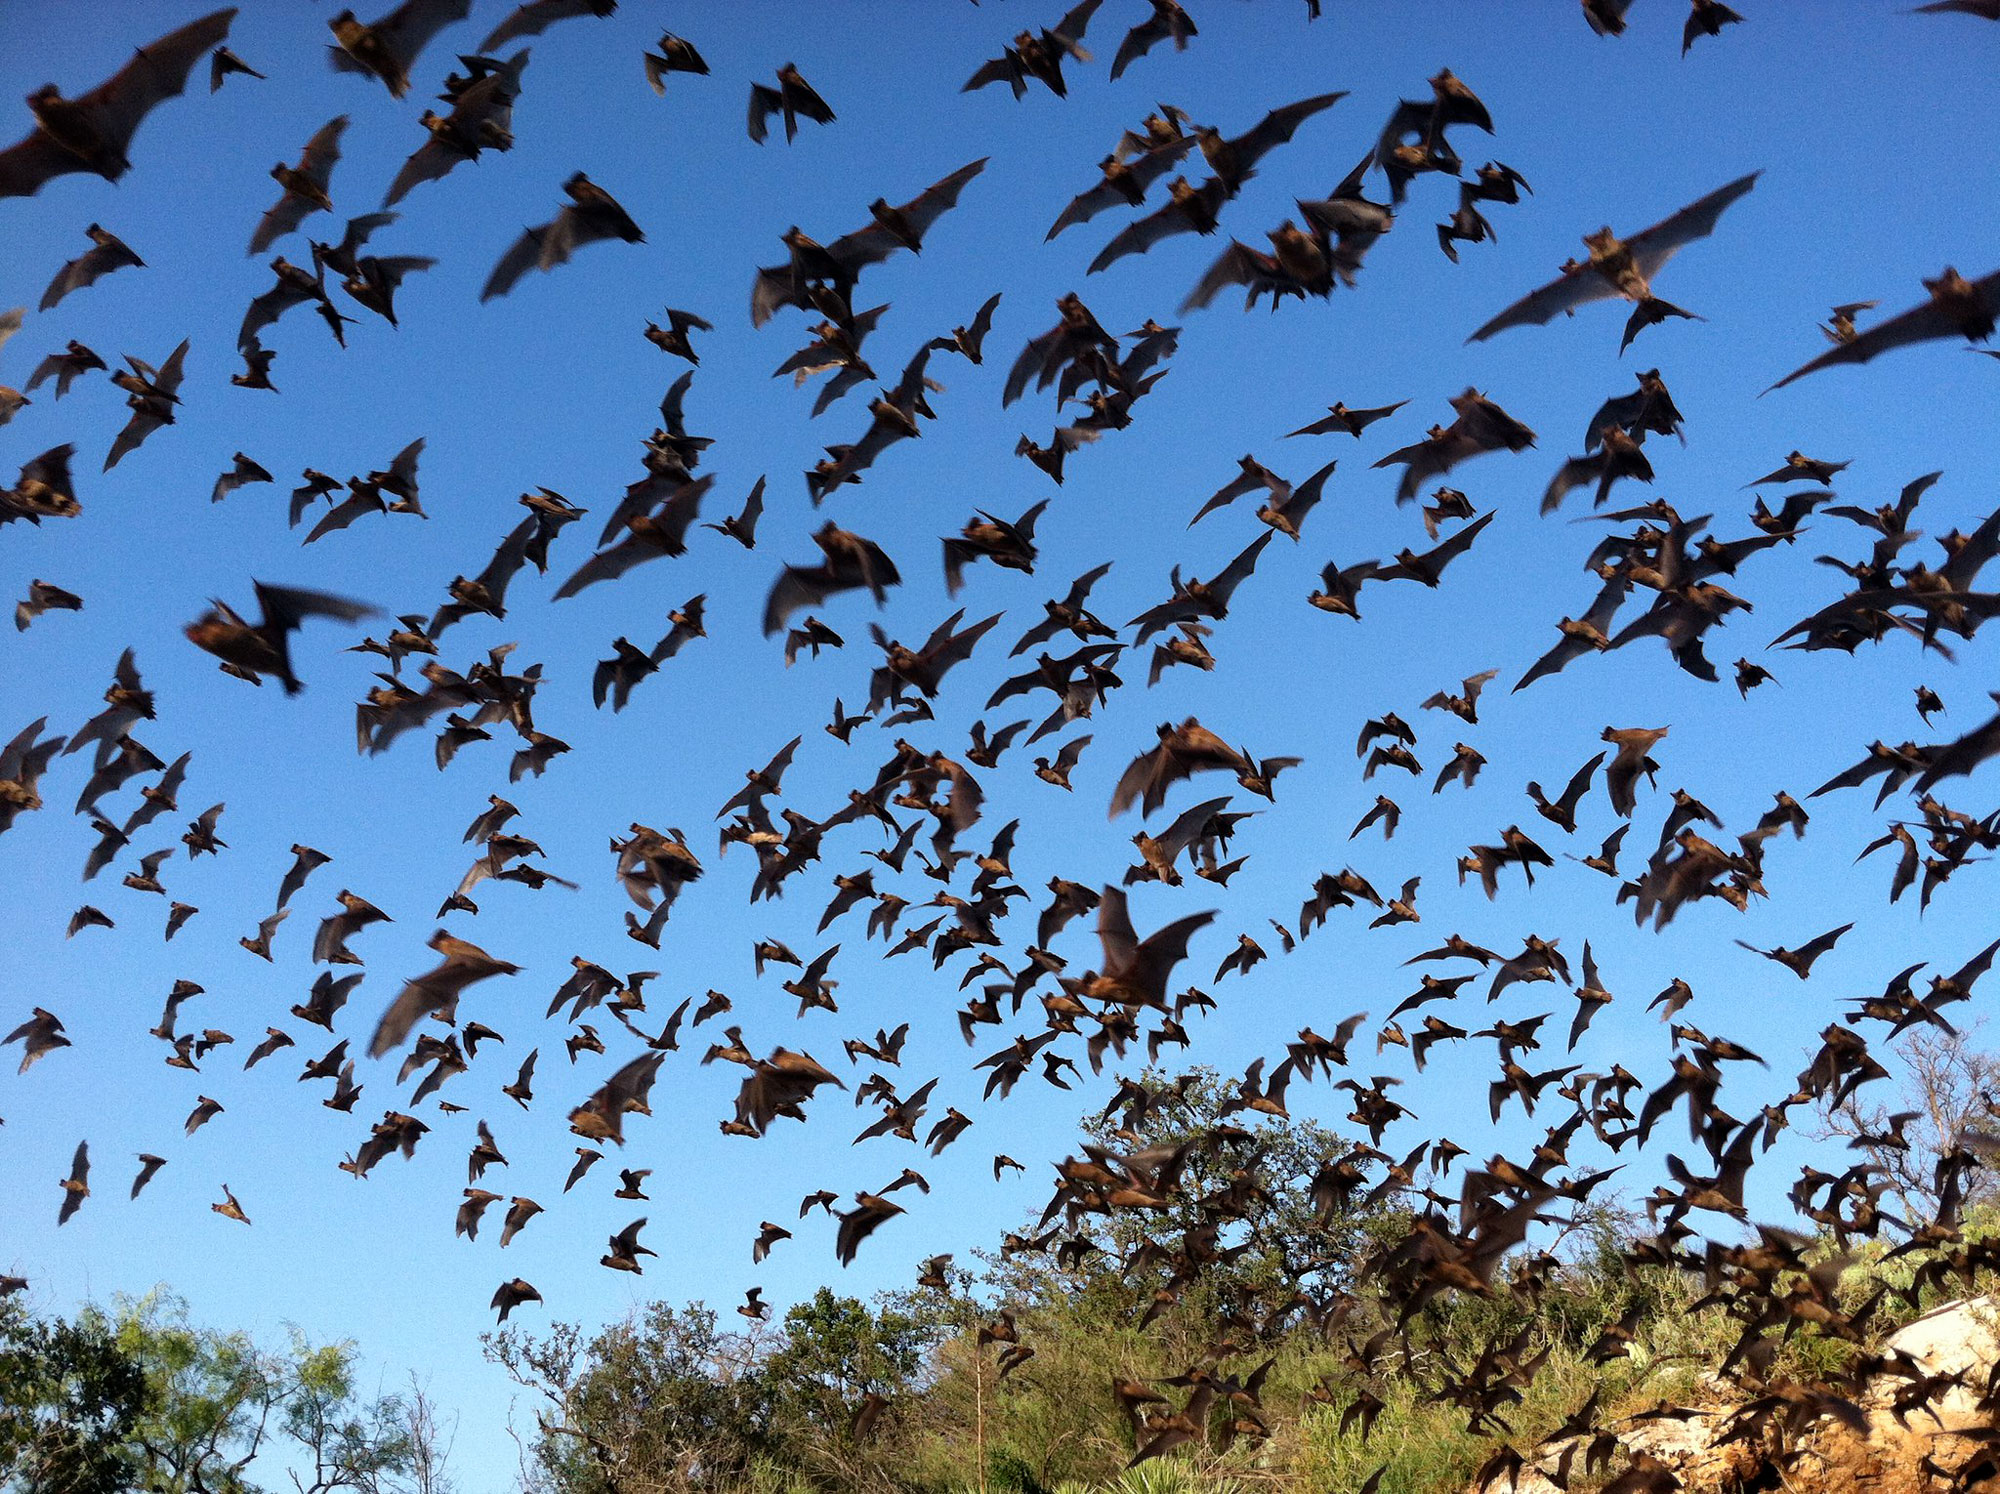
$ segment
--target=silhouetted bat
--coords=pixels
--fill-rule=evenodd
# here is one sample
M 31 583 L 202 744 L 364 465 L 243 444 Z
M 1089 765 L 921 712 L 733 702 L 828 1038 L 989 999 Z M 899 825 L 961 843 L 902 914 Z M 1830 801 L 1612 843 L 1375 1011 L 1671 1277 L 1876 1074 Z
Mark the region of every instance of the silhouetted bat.
M 865 587 L 872 592 L 879 607 L 886 602 L 886 588 L 901 583 L 896 566 L 877 544 L 828 523 L 812 536 L 826 558 L 817 566 L 785 566 L 768 596 L 763 621 L 763 633 L 770 637 L 783 629 L 787 618 L 800 608 L 821 606 L 827 597 L 838 592 Z
M 1517 451 L 1535 445 L 1535 433 L 1476 390 L 1469 388 L 1450 401 L 1458 416 L 1450 427 L 1433 427 L 1424 440 L 1394 451 L 1373 464 L 1377 468 L 1401 464 L 1405 470 L 1395 493 L 1399 504 L 1412 500 L 1427 481 L 1484 452 L 1503 449 Z
M 1226 617 L 1229 603 L 1235 589 L 1252 573 L 1263 550 L 1274 536 L 1267 532 L 1251 543 L 1211 580 L 1182 582 L 1179 567 L 1175 566 L 1171 574 L 1174 596 L 1133 618 L 1128 625 L 1139 629 L 1134 641 L 1141 645 L 1155 633 L 1182 621 Z
M 0 153 L 0 197 L 33 195 L 52 178 L 74 172 L 91 172 L 115 182 L 130 168 L 126 153 L 137 127 L 158 104 L 183 92 L 189 73 L 202 55 L 225 39 L 237 10 L 230 8 L 207 15 L 139 49 L 128 64 L 102 85 L 73 99 L 64 99 L 54 84 L 45 85 L 27 98 L 37 126 L 26 138 Z
M 447 116 L 426 110 L 420 120 L 429 132 L 429 140 L 408 158 L 384 196 L 383 207 L 393 206 L 419 183 L 441 179 L 462 162 L 474 160 L 487 149 L 504 152 L 512 148 L 512 106 L 520 90 L 520 79 L 529 59 L 528 49 L 523 49 L 458 90 Z
M 332 204 L 327 192 L 331 174 L 341 155 L 340 140 L 350 120 L 343 114 L 323 125 L 309 140 L 296 167 L 279 163 L 269 173 L 284 189 L 279 201 L 264 214 L 249 244 L 248 254 L 255 256 L 279 238 L 296 231 L 305 218 L 315 211 L 329 211 Z
M 114 234 L 94 223 L 85 228 L 95 247 L 61 266 L 43 294 L 38 309 L 44 311 L 50 310 L 69 294 L 94 283 L 103 276 L 123 267 L 144 267 L 145 262 Z M 38 380 L 31 380 L 27 387 L 30 391 Z M 57 390 L 59 398 L 67 382 Z
M 766 140 L 768 121 L 772 114 L 782 114 L 788 143 L 796 138 L 798 119 L 802 117 L 824 124 L 834 122 L 835 114 L 823 99 L 803 77 L 795 65 L 789 62 L 777 70 L 779 86 L 775 89 L 758 83 L 752 83 L 747 120 L 749 137 L 760 145 Z
M 986 61 L 962 87 L 961 92 L 974 91 L 997 82 L 1007 82 L 1017 100 L 1025 95 L 1028 77 L 1039 78 L 1057 97 L 1067 97 L 1067 86 L 1060 67 L 1065 55 L 1083 63 L 1089 61 L 1091 54 L 1081 46 L 1086 29 L 1101 0 L 1080 0 L 1052 29 L 1044 28 L 1037 34 L 1023 30 L 999 57 Z
M 378 1057 L 401 1045 L 417 1022 L 437 1011 L 454 1009 L 462 991 L 475 982 L 498 975 L 518 973 L 519 966 L 495 958 L 476 945 L 438 929 L 427 942 L 444 959 L 430 972 L 410 980 L 382 1015 L 369 1046 L 370 1057 Z
M 659 53 L 644 53 L 643 61 L 646 78 L 656 95 L 665 96 L 665 75 L 677 71 L 706 76 L 710 69 L 694 45 L 670 32 L 663 33 L 658 45 Z
M 1153 182 L 1179 162 L 1197 143 L 1192 135 L 1184 135 L 1151 146 L 1127 161 L 1115 155 L 1105 157 L 1100 166 L 1102 181 L 1074 198 L 1059 215 L 1045 237 L 1051 240 L 1069 226 L 1085 222 L 1098 214 L 1123 204 L 1134 207 L 1140 205 Z
M 258 334 L 289 311 L 301 305 L 314 304 L 338 341 L 344 347 L 343 316 L 333 307 L 325 291 L 323 274 L 311 274 L 280 256 L 270 264 L 277 281 L 272 287 L 252 300 L 239 327 L 237 347 L 246 352 L 259 344 Z
M 234 74 L 262 79 L 266 76 L 245 63 L 225 46 L 218 46 L 211 55 L 209 76 L 211 93 L 218 92 L 226 76 Z
M 964 186 L 983 171 L 987 158 L 982 157 L 940 179 L 908 202 L 893 208 L 880 198 L 870 205 L 872 223 L 821 246 L 794 227 L 781 237 L 792 253 L 787 264 L 759 268 L 753 283 L 751 310 L 753 325 L 761 326 L 783 306 L 813 307 L 812 286 L 831 284 L 843 306 L 861 270 L 904 248 L 918 252 L 923 237 L 938 217 L 955 205 Z
M 287 694 L 297 694 L 303 687 L 292 671 L 288 638 L 308 617 L 323 616 L 351 622 L 380 613 L 374 606 L 322 592 L 279 587 L 253 581 L 253 589 L 261 610 L 260 620 L 254 625 L 219 600 L 212 600 L 211 609 L 184 630 L 190 641 L 224 661 L 226 669 L 256 683 L 258 675 L 271 674 L 280 680 Z
M 1494 511 L 1489 511 L 1428 552 L 1417 554 L 1406 547 L 1397 553 L 1394 564 L 1378 566 L 1370 579 L 1385 581 L 1400 579 L 1413 580 L 1429 587 L 1436 587 L 1442 571 L 1449 562 L 1467 551 L 1476 537 L 1494 517 Z
M 1624 241 L 1606 227 L 1583 238 L 1590 252 L 1586 261 L 1569 260 L 1559 278 L 1508 307 L 1473 333 L 1467 342 L 1482 341 L 1513 326 L 1547 323 L 1559 313 L 1572 313 L 1577 306 L 1620 296 L 1637 304 L 1627 331 L 1627 341 L 1649 315 L 1649 307 L 1666 307 L 1652 295 L 1650 280 L 1683 246 L 1711 235 L 1723 212 L 1752 189 L 1762 172 L 1753 172 L 1724 186 Z M 1668 307 L 1666 314 L 1676 314 L 1680 309 Z
M 1329 416 L 1287 434 L 1291 436 L 1326 434 L 1344 432 L 1358 439 L 1368 426 L 1392 414 L 1407 404 L 1406 399 L 1387 406 L 1364 409 L 1351 409 L 1341 402 L 1329 407 Z
M 1185 178 L 1177 178 L 1170 186 L 1170 199 L 1157 210 L 1122 229 L 1091 262 L 1085 273 L 1097 273 L 1124 256 L 1146 252 L 1163 239 L 1182 233 L 1212 234 L 1217 228 L 1217 216 L 1228 195 L 1221 178 L 1212 177 L 1199 188 L 1191 187 Z
M 1960 335 L 1971 341 L 1983 341 L 1992 335 L 2000 305 L 2000 270 L 1975 281 L 1967 281 L 1949 265 L 1935 278 L 1922 281 L 1931 298 L 1926 302 L 1875 325 L 1820 355 L 1773 384 L 1767 392 L 1784 386 L 1816 370 L 1837 364 L 1866 362 L 1878 354 L 1917 342 Z
M 1176 965 L 1185 958 L 1191 936 L 1215 918 L 1214 910 L 1182 917 L 1140 942 L 1131 921 L 1125 892 L 1120 888 L 1108 885 L 1099 893 L 1097 929 L 1102 949 L 1103 970 L 1081 982 L 1086 995 L 1124 1005 L 1165 1007 L 1165 988 Z
M 615 199 L 579 171 L 564 183 L 564 192 L 572 199 L 551 222 L 528 229 L 500 259 L 479 295 L 482 302 L 507 293 L 529 269 L 549 270 L 567 261 L 577 248 L 612 237 L 628 243 L 645 243 L 644 234 Z
M 50 354 L 41 361 L 23 387 L 24 392 L 31 393 L 48 378 L 56 377 L 56 399 L 62 399 L 76 378 L 89 371 L 104 370 L 107 366 L 99 354 L 73 338 L 62 351 Z
M 1256 126 L 1235 138 L 1226 138 L 1214 127 L 1198 127 L 1195 134 L 1205 159 L 1232 198 L 1253 175 L 1256 164 L 1271 150 L 1290 141 L 1302 123 L 1346 97 L 1345 90 L 1310 97 L 1270 111 Z
M 469 15 L 472 0 L 409 0 L 371 24 L 360 22 L 351 9 L 343 10 L 327 22 L 338 43 L 328 48 L 330 62 L 336 70 L 378 77 L 397 100 L 405 96 L 410 84 L 409 71 L 418 56 L 440 29 Z
M 551 600 L 566 598 L 597 582 L 616 579 L 643 562 L 685 553 L 685 536 L 698 517 L 700 502 L 716 481 L 713 474 L 679 486 L 652 514 L 635 516 L 626 521 L 630 533 L 618 543 L 595 554 L 558 588 Z
M 183 339 L 156 372 L 148 363 L 128 355 L 126 360 L 131 372 L 117 376 L 117 382 L 132 391 L 128 399 L 133 414 L 114 441 L 105 461 L 104 470 L 108 470 L 162 426 L 175 423 L 174 407 L 178 402 L 177 391 L 183 377 L 183 368 L 189 342 Z
M 1113 61 L 1109 77 L 1115 82 L 1126 68 L 1162 41 L 1171 40 L 1177 51 L 1185 51 L 1188 39 L 1198 34 L 1195 23 L 1176 0 L 1150 0 L 1154 14 L 1147 20 L 1132 28 L 1124 38 Z

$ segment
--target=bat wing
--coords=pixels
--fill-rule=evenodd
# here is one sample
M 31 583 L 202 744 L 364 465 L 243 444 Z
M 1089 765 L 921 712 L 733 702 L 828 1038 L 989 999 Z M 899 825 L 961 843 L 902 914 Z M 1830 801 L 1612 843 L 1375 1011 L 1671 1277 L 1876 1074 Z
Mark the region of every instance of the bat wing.
M 139 446 L 154 432 L 170 422 L 167 416 L 160 414 L 149 404 L 136 410 L 115 439 L 106 458 L 103 470 L 108 471 Z
M 835 114 L 813 87 L 802 80 L 785 82 L 783 89 L 783 100 L 793 114 L 824 124 L 834 122 Z
M 1683 246 L 1712 234 L 1721 215 L 1728 207 L 1752 190 L 1762 172 L 1752 172 L 1725 185 L 1627 240 L 1627 245 L 1640 272 L 1649 279 Z
M 404 198 L 417 184 L 441 179 L 458 165 L 471 158 L 434 137 L 409 156 L 395 178 L 383 200 L 383 207 L 391 207 Z
M 365 488 L 329 509 L 316 524 L 301 544 L 310 544 L 329 533 L 344 529 L 366 514 L 384 511 L 385 506 L 379 496 Z
M 1068 227 L 1088 221 L 1098 214 L 1127 202 L 1127 197 L 1106 180 L 1079 194 L 1068 204 L 1047 233 L 1045 241 L 1051 240 Z
M 1179 306 L 1181 314 L 1207 307 L 1224 288 L 1231 285 L 1249 286 L 1254 294 L 1259 287 L 1273 283 L 1279 267 L 1275 258 L 1238 241 L 1232 241 L 1230 247 L 1210 266 Z
M 1173 34 L 1170 12 L 1156 12 L 1151 19 L 1131 29 L 1124 38 L 1114 59 L 1110 72 L 1111 80 L 1116 81 L 1128 65 L 1142 57 L 1153 47 Z
M 261 253 L 273 243 L 297 230 L 305 218 L 314 211 L 316 205 L 287 191 L 261 218 L 249 244 L 247 253 L 254 256 Z
M 1150 214 L 1129 224 L 1110 240 L 1088 266 L 1086 273 L 1097 273 L 1124 257 L 1145 252 L 1168 237 L 1197 231 L 1197 226 L 1177 202 L 1168 202 Z
M 784 629 L 787 619 L 798 610 L 821 605 L 832 592 L 846 588 L 834 582 L 827 566 L 802 566 L 786 565 L 768 595 L 763 620 L 763 633 L 768 637 Z
M 1279 145 L 1289 142 L 1302 123 L 1347 96 L 1344 90 L 1311 97 L 1271 111 L 1259 124 L 1230 143 L 1232 153 L 1245 168 L 1255 164 L 1262 156 Z
M 981 65 L 962 87 L 961 92 L 975 91 L 995 83 L 1003 82 L 1009 84 L 1017 98 L 1023 95 L 1025 87 L 1021 69 L 1015 55 L 1009 50 Z
M 660 558 L 665 552 L 657 546 L 631 534 L 618 543 L 593 555 L 557 589 L 551 600 L 559 600 L 576 594 L 596 582 L 618 579 L 631 569 L 649 560 Z
M 1081 0 L 1078 4 L 1065 14 L 1054 29 L 1054 35 L 1067 44 L 1073 53 L 1078 52 L 1078 47 L 1084 38 L 1088 24 L 1103 0 Z M 1088 60 L 1088 54 L 1081 54 L 1080 60 Z
M 72 102 L 107 146 L 123 157 L 140 122 L 162 101 L 180 95 L 195 64 L 212 48 L 225 41 L 236 11 L 233 7 L 207 15 L 137 50 L 131 61 L 104 84 Z
M 517 39 L 537 36 L 558 21 L 587 15 L 606 17 L 615 9 L 615 0 L 608 6 L 601 0 L 527 0 L 505 18 L 481 43 L 478 50 L 482 55 L 492 55 L 500 46 Z
M 1584 263 L 1563 272 L 1558 278 L 1515 302 L 1479 328 L 1467 339 L 1468 343 L 1486 340 L 1501 331 L 1517 326 L 1546 324 L 1557 315 L 1572 311 L 1578 306 L 1616 297 L 1619 293 L 1612 284 Z
M 240 350 L 255 345 L 263 328 L 273 324 L 292 308 L 314 298 L 309 294 L 296 289 L 287 282 L 281 281 L 251 301 L 239 330 L 237 344 Z
M 1226 607 L 1235 590 L 1254 570 L 1264 550 L 1274 537 L 1274 531 L 1267 531 L 1244 549 L 1209 585 L 1209 590 L 1219 604 Z
M 1847 343 L 1836 345 L 1774 383 L 1766 394 L 1822 368 L 1845 363 L 1863 363 L 1884 352 L 1918 342 L 1959 334 L 1960 326 L 1945 308 L 1932 299 L 1870 328 Z M 1976 291 L 1990 305 L 2000 294 L 2000 271 L 1973 283 Z
M 377 23 L 371 28 L 400 66 L 406 72 L 437 33 L 451 23 L 465 19 L 470 14 L 471 0 L 408 0 Z
M 334 594 L 314 590 L 280 587 L 253 581 L 253 589 L 263 613 L 263 632 L 280 634 L 296 630 L 306 618 L 316 616 L 351 622 L 378 615 L 380 610 L 372 605 Z
M 1466 553 L 1479 533 L 1492 521 L 1495 511 L 1489 511 L 1462 529 L 1428 553 L 1425 558 L 1435 569 L 1440 570 L 1452 560 Z
M 1193 934 L 1214 920 L 1217 912 L 1210 910 L 1181 918 L 1154 933 L 1139 945 L 1134 956 L 1133 984 L 1156 994 L 1162 994 L 1175 965 L 1186 957 L 1189 942 Z
M 749 135 L 753 142 L 761 144 L 766 141 L 768 133 L 768 120 L 773 113 L 781 112 L 783 107 L 782 95 L 776 90 L 762 84 L 752 83 L 747 115 L 747 126 Z
M 542 267 L 548 243 L 561 220 L 560 216 L 553 222 L 527 229 L 500 258 L 481 291 L 479 299 L 483 302 L 508 293 L 523 275 L 531 269 Z M 559 258 L 568 257 L 565 249 Z
M 47 181 L 64 174 L 89 171 L 90 167 L 83 158 L 58 146 L 42 129 L 38 128 L 17 144 L 0 153 L 0 197 L 33 196 Z
M 955 205 L 964 186 L 983 171 L 988 158 L 981 158 L 951 173 L 896 210 L 920 240 L 937 219 Z M 881 262 L 896 250 L 908 247 L 905 241 L 880 224 L 871 222 L 869 226 L 838 238 L 826 247 L 831 258 L 852 276 L 870 264 Z
M 936 676 L 940 676 L 952 666 L 969 658 L 980 639 L 1000 620 L 1004 613 L 995 613 L 982 621 L 950 636 L 934 650 L 926 649 L 925 656 Z

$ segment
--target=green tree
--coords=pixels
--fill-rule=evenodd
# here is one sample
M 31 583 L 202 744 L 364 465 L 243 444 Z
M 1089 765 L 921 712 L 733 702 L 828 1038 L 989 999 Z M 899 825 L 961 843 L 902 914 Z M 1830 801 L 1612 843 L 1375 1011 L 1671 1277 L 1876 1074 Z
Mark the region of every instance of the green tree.
M 31 1494 L 106 1494 L 129 1487 L 138 1463 L 131 1437 L 151 1402 L 143 1366 L 124 1350 L 108 1322 L 92 1314 L 74 1323 L 36 1319 L 11 1299 L 0 1305 L 0 1481 Z

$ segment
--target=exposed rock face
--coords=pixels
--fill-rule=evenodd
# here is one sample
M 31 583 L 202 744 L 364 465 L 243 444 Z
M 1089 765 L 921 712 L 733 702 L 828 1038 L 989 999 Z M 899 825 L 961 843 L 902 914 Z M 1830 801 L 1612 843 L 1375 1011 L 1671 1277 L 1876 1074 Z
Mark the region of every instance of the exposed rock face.
M 1618 1446 L 1608 1465 L 1613 1475 L 1632 1470 L 1631 1490 L 1732 1494 L 1748 1489 L 1810 1490 L 1814 1494 L 1932 1494 L 1946 1486 L 1977 1491 L 2000 1490 L 2000 1462 L 1992 1429 L 2000 1419 L 1978 1403 L 2000 1374 L 2000 1300 L 1984 1295 L 1943 1305 L 1894 1334 L 1879 1350 L 1884 1366 L 1852 1406 L 1839 1402 L 1810 1403 L 1784 1435 L 1768 1420 L 1751 1432 L 1743 1418 L 1758 1408 L 1740 1393 L 1718 1404 L 1669 1409 L 1611 1424 Z M 1552 1494 L 1566 1472 L 1584 1467 L 1587 1444 L 1578 1440 L 1544 1447 L 1518 1475 L 1517 1494 Z M 1704 1399 L 1730 1394 L 1730 1387 L 1710 1382 Z M 1507 1490 L 1504 1475 L 1487 1489 Z M 1832 1413 L 1813 1417 L 1822 1404 Z M 1781 1407 L 1773 1420 L 1787 1420 Z

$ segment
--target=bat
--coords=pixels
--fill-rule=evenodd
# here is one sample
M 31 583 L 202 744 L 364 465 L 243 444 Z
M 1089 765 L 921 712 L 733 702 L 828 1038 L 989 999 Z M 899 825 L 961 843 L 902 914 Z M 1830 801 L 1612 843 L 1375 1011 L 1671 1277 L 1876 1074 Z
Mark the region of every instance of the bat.
M 305 218 L 315 211 L 331 211 L 328 190 L 331 174 L 341 155 L 340 140 L 350 120 L 343 114 L 323 125 L 309 140 L 296 167 L 278 163 L 269 174 L 284 188 L 281 197 L 263 216 L 253 234 L 247 252 L 252 256 L 262 253 L 272 242 L 297 230 Z
M 500 259 L 479 294 L 483 302 L 508 293 L 529 269 L 547 271 L 568 261 L 575 249 L 612 237 L 628 243 L 645 243 L 645 235 L 617 201 L 582 172 L 576 172 L 564 184 L 564 192 L 572 199 L 551 222 L 527 229 Z
M 85 230 L 94 247 L 61 267 L 43 294 L 38 309 L 44 311 L 50 310 L 68 295 L 123 267 L 144 267 L 145 262 L 114 234 L 92 222 Z M 38 369 L 37 377 L 30 380 L 27 389 L 32 390 L 42 377 Z M 58 399 L 67 387 L 66 379 L 58 386 Z
M 472 0 L 407 0 L 373 23 L 361 23 L 350 8 L 341 11 L 327 22 L 337 42 L 328 48 L 330 64 L 338 71 L 374 76 L 386 85 L 394 98 L 401 99 L 409 92 L 411 66 L 436 33 L 451 23 L 467 18 Z
M 1962 334 L 1969 341 L 1983 341 L 1992 335 L 2000 305 L 2000 270 L 1974 281 L 1968 281 L 1949 265 L 1935 278 L 1922 281 L 1931 299 L 1874 326 L 1833 347 L 1772 384 L 1766 394 L 1820 369 L 1844 363 L 1863 363 L 1884 352 L 1919 342 Z
M 45 85 L 29 96 L 28 104 L 38 123 L 27 137 L 0 153 L 0 197 L 35 195 L 50 179 L 73 172 L 91 172 L 115 182 L 131 167 L 126 155 L 136 130 L 153 108 L 184 91 L 189 74 L 202 55 L 225 40 L 236 12 L 233 7 L 211 13 L 137 50 L 129 63 L 100 86 L 73 99 L 64 99 L 55 84 Z
M 1650 281 L 1681 247 L 1712 234 L 1723 212 L 1752 190 L 1762 172 L 1753 172 L 1731 182 L 1623 241 L 1607 227 L 1584 237 L 1590 256 L 1582 261 L 1570 260 L 1558 279 L 1530 293 L 1485 323 L 1467 339 L 1468 343 L 1485 340 L 1510 327 L 1544 324 L 1587 303 L 1621 297 L 1638 304 L 1627 327 L 1627 342 L 1651 306 L 1665 306 L 1652 295 Z M 1688 315 L 1675 307 L 1666 313 Z

